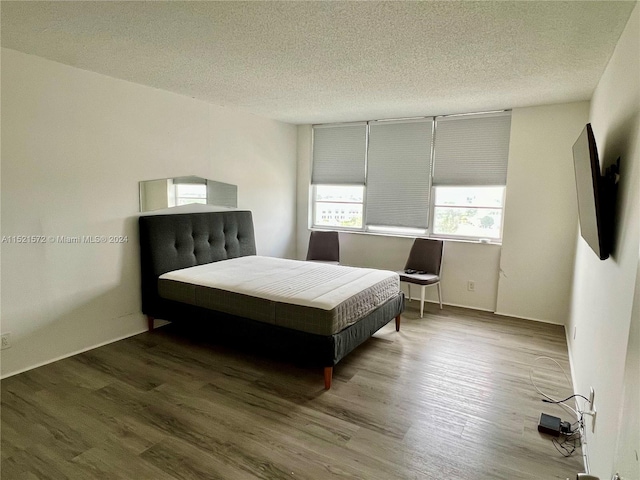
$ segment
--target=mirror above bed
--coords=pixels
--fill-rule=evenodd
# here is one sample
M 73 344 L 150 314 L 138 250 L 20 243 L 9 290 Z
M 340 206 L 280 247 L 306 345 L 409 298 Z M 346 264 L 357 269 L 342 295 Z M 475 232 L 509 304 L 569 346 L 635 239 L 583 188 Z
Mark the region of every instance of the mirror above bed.
M 194 176 L 178 177 L 143 181 L 139 181 L 140 212 L 152 211 L 190 204 L 205 204 L 237 209 L 237 187 L 238 186 Z

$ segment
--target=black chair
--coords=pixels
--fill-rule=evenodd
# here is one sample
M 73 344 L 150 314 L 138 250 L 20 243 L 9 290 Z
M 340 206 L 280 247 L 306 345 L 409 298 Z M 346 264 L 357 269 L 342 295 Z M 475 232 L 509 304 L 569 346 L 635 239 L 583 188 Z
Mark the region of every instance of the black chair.
M 335 231 L 312 231 L 310 236 L 307 256 L 306 260 L 311 261 L 315 261 L 338 264 L 340 259 L 339 234 Z
M 425 294 L 426 287 L 436 285 L 438 290 L 438 294 L 440 309 L 442 309 L 442 296 L 440 282 L 440 276 L 442 263 L 444 243 L 443 240 L 416 238 L 412 247 L 404 270 L 399 273 L 401 282 L 407 283 L 409 300 L 411 300 L 411 284 L 418 285 L 421 287 L 420 301 L 420 317 L 423 317 Z

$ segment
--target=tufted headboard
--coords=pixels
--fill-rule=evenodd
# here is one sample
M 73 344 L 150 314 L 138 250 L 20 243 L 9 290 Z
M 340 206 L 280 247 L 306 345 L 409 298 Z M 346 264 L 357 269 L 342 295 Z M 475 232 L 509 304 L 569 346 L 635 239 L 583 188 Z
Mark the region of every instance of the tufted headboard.
M 256 250 L 252 215 L 250 211 L 233 211 L 192 213 L 139 216 L 142 301 L 142 310 L 146 315 L 162 318 L 162 312 L 166 306 L 166 301 L 159 297 L 157 289 L 158 277 L 166 272 L 227 259 L 256 254 Z

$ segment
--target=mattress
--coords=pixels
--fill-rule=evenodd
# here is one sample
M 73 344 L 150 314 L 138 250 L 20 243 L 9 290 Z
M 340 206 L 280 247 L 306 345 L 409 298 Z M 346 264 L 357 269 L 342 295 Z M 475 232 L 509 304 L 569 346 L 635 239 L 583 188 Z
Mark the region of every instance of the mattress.
M 399 294 L 399 275 L 390 271 L 257 256 L 246 256 L 197 266 L 165 273 L 158 280 L 159 295 L 164 298 L 309 333 L 321 335 L 332 335 L 353 324 L 392 298 Z

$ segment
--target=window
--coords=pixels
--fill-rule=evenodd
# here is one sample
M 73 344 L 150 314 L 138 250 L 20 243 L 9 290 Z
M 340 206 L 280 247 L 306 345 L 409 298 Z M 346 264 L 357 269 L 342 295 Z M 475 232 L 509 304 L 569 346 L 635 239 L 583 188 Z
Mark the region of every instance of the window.
M 401 229 L 420 229 L 424 235 L 428 226 L 428 214 L 429 192 L 431 164 L 431 153 L 433 119 L 421 119 L 380 122 L 370 122 L 367 162 L 366 189 L 366 222 L 369 227 L 393 227 Z
M 502 217 L 505 187 L 501 186 L 495 187 L 441 186 L 434 188 L 433 216 L 434 220 L 432 234 L 440 236 L 497 240 L 501 238 L 502 224 Z
M 509 111 L 489 114 L 453 116 L 436 119 L 436 130 L 434 154 L 434 166 L 432 180 L 434 222 L 431 231 L 432 235 L 445 237 L 500 240 L 502 233 L 502 217 L 506 179 L 511 117 Z
M 365 180 L 367 137 L 367 123 L 350 124 L 315 126 L 313 133 L 313 154 L 312 185 L 364 185 Z
M 511 112 L 496 112 L 487 114 L 456 115 L 443 117 L 379 121 L 351 124 L 313 126 L 313 166 L 312 170 L 313 202 L 312 226 L 420 236 L 429 235 L 452 238 L 501 240 L 510 128 Z
M 314 202 L 314 220 L 313 225 L 320 227 L 331 227 L 354 228 L 361 229 L 363 225 L 363 200 L 364 186 L 337 186 L 319 185 L 315 187 Z

